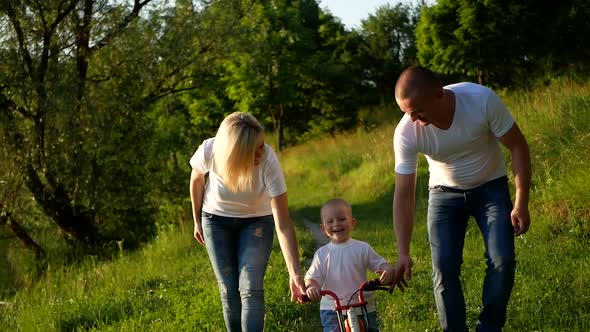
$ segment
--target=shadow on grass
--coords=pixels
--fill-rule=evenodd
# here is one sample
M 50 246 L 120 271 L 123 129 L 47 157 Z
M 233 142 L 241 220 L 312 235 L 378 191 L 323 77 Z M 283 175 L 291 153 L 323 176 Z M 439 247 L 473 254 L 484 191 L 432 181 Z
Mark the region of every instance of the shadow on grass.
M 82 307 L 77 310 L 71 315 L 59 320 L 57 325 L 59 330 L 64 331 L 87 330 L 96 328 L 100 325 L 110 325 L 119 321 L 123 320 L 127 317 L 133 314 L 133 306 L 130 299 L 113 299 L 110 301 L 96 305 L 91 305 Z
M 362 221 L 366 220 L 368 221 L 379 220 L 384 221 L 384 224 L 391 225 L 393 214 L 393 192 L 394 188 L 378 195 L 375 199 L 364 203 L 356 203 L 352 202 L 353 215 L 357 220 Z M 422 171 L 418 173 L 416 188 L 416 209 L 426 209 L 428 196 L 428 189 L 427 189 L 429 177 L 427 172 Z M 320 211 L 321 205 L 313 205 L 291 211 L 295 217 L 302 217 L 314 223 L 320 223 Z M 325 201 L 336 197 L 324 197 Z

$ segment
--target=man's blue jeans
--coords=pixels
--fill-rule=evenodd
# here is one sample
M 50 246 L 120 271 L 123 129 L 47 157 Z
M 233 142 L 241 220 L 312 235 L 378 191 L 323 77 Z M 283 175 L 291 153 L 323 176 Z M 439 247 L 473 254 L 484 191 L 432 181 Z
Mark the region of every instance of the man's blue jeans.
M 246 218 L 240 218 L 224 217 L 202 212 L 202 224 L 205 242 L 209 257 L 218 282 L 225 323 L 228 331 L 233 332 L 239 331 L 258 332 L 263 331 L 264 327 L 265 305 L 263 282 L 272 247 L 274 231 L 274 221 L 271 215 L 262 217 Z
M 510 217 L 512 205 L 506 177 L 501 177 L 469 190 L 461 190 L 440 186 L 429 187 L 428 229 L 432 260 L 432 275 L 435 298 L 441 326 L 444 331 L 467 331 L 466 322 L 465 303 L 460 278 L 465 234 L 469 217 L 473 215 L 483 236 L 485 247 L 486 268 L 482 294 L 483 308 L 477 323 L 476 331 L 500 331 L 506 320 L 506 310 L 514 282 L 515 264 L 514 233 Z

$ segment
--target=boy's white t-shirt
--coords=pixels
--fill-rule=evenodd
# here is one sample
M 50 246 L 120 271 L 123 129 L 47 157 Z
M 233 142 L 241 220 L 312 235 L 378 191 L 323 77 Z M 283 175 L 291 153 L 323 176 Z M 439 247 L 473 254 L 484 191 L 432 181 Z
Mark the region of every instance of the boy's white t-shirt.
M 252 192 L 239 192 L 235 193 L 226 188 L 223 180 L 214 170 L 212 157 L 214 138 L 204 140 L 190 160 L 190 164 L 193 169 L 204 174 L 208 172 L 209 176 L 205 189 L 203 198 L 202 211 L 212 214 L 229 217 L 245 218 L 272 215 L 271 198 L 278 196 L 286 192 L 286 186 L 285 181 L 278 158 L 272 148 L 266 144 L 264 155 L 260 162 L 256 167 L 257 175 L 254 179 Z
M 347 242 L 339 244 L 330 242 L 318 249 L 315 253 L 310 267 L 305 276 L 306 280 L 313 279 L 320 285 L 322 290 L 329 290 L 333 292 L 338 296 L 341 305 L 346 305 L 351 296 L 367 278 L 366 273 L 368 269 L 374 272 L 379 271 L 383 264 L 387 263 L 385 259 L 376 253 L 368 243 L 352 239 L 349 239 Z M 331 296 L 323 296 L 320 303 L 320 310 L 334 310 L 335 306 L 335 302 Z M 375 300 L 373 292 L 364 292 L 364 299 L 368 302 L 366 307 L 368 312 L 372 312 L 376 310 Z M 351 304 L 358 303 L 358 293 L 354 295 Z
M 496 178 L 506 175 L 506 169 L 503 154 L 497 138 L 503 136 L 514 124 L 514 119 L 500 99 L 491 89 L 475 83 L 459 83 L 443 87 L 454 93 L 456 103 L 453 121 L 450 128 L 446 130 L 440 129 L 433 125 L 423 126 L 416 122 L 412 122 L 410 116 L 405 114 L 396 127 L 394 138 L 395 172 L 401 174 L 414 174 L 417 169 L 418 153 L 424 153 L 428 162 L 430 175 L 429 186 L 441 185 L 461 189 L 471 189 Z

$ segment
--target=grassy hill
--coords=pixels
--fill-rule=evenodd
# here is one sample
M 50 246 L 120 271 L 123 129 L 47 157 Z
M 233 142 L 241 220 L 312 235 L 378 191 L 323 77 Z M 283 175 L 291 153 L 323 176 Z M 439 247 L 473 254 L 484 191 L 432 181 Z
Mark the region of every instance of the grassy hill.
M 587 173 L 590 156 L 590 86 L 561 81 L 532 91 L 500 92 L 529 141 L 533 163 L 533 183 L 531 197 L 532 226 L 529 232 L 516 240 L 517 265 L 516 281 L 510 304 L 506 331 L 590 331 L 590 184 Z M 113 262 L 105 262 L 90 258 L 79 264 L 64 267 L 60 264 L 50 265 L 43 279 L 3 299 L 13 304 L 0 305 L 0 330 L 39 331 L 83 330 L 104 331 L 222 331 L 223 323 L 216 283 L 205 249 L 192 240 L 191 222 L 187 214 L 186 223 L 164 232 L 153 242 L 133 254 L 123 253 Z M 287 178 L 292 216 L 299 225 L 304 218 L 319 223 L 319 207 L 328 198 L 341 197 L 351 201 L 358 225 L 352 236 L 368 242 L 388 260 L 395 262 L 395 241 L 392 224 L 392 194 L 394 186 L 392 136 L 395 124 L 392 120 L 374 129 L 321 138 L 283 151 L 281 160 Z M 406 293 L 379 294 L 378 302 L 383 331 L 431 331 L 439 329 L 430 278 L 430 257 L 426 228 L 426 186 L 428 178 L 425 160 L 421 160 L 418 177 L 416 226 L 411 248 L 414 261 L 413 278 Z M 276 241 L 266 279 L 267 331 L 319 331 L 318 305 L 298 305 L 289 301 L 286 270 Z M 484 272 L 483 243 L 475 223 L 470 223 L 466 238 L 462 279 L 464 284 L 469 326 L 473 326 L 480 309 L 481 287 Z M 302 259 L 306 261 L 313 253 L 312 236 L 301 226 L 297 231 Z

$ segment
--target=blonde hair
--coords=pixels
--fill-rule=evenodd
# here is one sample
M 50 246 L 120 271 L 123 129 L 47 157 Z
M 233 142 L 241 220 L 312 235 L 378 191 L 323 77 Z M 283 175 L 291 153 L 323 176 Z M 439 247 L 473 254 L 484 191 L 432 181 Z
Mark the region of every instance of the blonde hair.
M 238 112 L 234 112 L 225 118 L 222 122 L 215 137 L 213 148 L 213 165 L 217 174 L 222 178 L 227 188 L 232 192 L 245 191 L 252 191 L 254 176 L 254 164 L 255 152 L 260 138 L 263 133 L 263 127 L 254 116 L 246 113 Z

